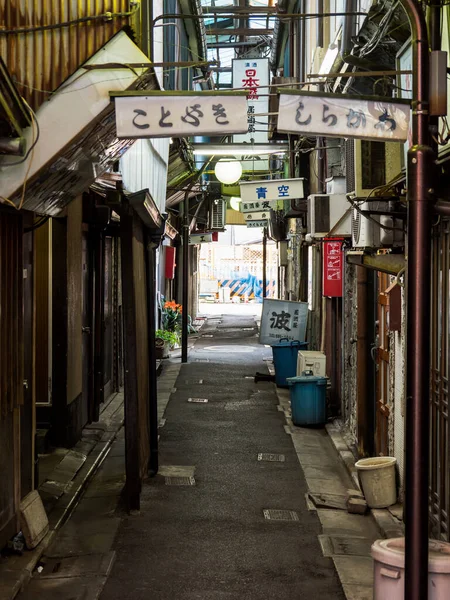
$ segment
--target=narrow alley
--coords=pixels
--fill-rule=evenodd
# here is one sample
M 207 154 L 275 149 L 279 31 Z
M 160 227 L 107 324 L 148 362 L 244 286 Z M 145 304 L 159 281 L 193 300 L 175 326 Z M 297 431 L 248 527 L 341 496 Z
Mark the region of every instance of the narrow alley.
M 308 487 L 304 472 L 317 481 L 316 491 L 344 494 L 350 483 L 331 446 L 331 441 L 323 429 L 299 430 L 300 448 L 295 446 L 275 386 L 271 381 L 254 382 L 255 372 L 268 373 L 269 348 L 259 345 L 255 316 L 217 316 L 209 317 L 190 353 L 189 363 L 182 366 L 176 358 L 167 362 L 158 380 L 160 428 L 160 467 L 158 476 L 146 480 L 142 491 L 140 512 L 128 515 L 121 504 L 120 495 L 124 480 L 124 443 L 123 427 L 119 432 L 110 452 L 68 522 L 62 527 L 40 563 L 41 567 L 21 596 L 20 600 L 125 599 L 179 600 L 190 599 L 249 598 L 257 600 L 292 598 L 312 599 L 317 597 L 336 600 L 345 597 L 332 559 L 324 557 L 319 540 L 322 530 L 317 514 L 306 501 Z M 370 518 L 334 511 L 322 511 L 337 515 L 335 525 L 329 517 L 329 533 L 343 536 L 342 519 L 348 517 L 358 524 L 354 539 L 361 544 L 366 534 L 367 549 L 378 534 Z M 370 588 L 350 586 L 346 591 L 348 598 L 369 599 Z M 352 556 L 349 564 L 354 583 L 363 577 L 358 557 Z M 297 457 L 303 451 L 303 472 Z M 371 577 L 371 561 L 367 557 L 367 572 Z M 362 530 L 358 518 L 365 522 Z

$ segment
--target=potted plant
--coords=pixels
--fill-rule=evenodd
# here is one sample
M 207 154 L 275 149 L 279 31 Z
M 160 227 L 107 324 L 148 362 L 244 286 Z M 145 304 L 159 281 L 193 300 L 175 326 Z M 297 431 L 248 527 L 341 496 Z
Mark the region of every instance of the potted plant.
M 178 338 L 175 332 L 160 329 L 155 331 L 156 358 L 159 359 L 167 357 L 170 349 L 178 342 Z

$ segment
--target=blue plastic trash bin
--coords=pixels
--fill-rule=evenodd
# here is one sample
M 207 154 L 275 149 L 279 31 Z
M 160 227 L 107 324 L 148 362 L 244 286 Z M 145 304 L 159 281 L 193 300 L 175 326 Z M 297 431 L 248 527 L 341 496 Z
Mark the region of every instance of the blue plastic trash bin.
M 293 377 L 296 375 L 298 350 L 307 348 L 308 342 L 290 341 L 286 339 L 281 339 L 277 345 L 272 345 L 272 350 L 275 372 L 275 379 L 277 387 L 288 387 L 287 380 L 288 377 Z
M 290 391 L 292 418 L 293 423 L 300 426 L 309 425 L 318 425 L 326 423 L 326 397 L 327 377 L 315 376 L 310 372 L 303 372 L 301 376 L 288 378 L 287 382 L 290 387 Z

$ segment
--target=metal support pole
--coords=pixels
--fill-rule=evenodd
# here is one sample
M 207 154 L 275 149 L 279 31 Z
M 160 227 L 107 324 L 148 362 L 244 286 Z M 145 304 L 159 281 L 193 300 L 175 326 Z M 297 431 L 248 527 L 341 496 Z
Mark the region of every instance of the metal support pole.
M 267 230 L 268 229 L 264 228 L 263 239 L 263 266 L 262 289 L 262 299 L 266 298 L 267 290 Z
M 189 208 L 189 192 L 186 192 L 183 204 L 183 220 L 182 243 L 183 272 L 182 293 L 182 363 L 187 363 L 188 357 L 188 314 L 189 292 Z
M 406 457 L 405 480 L 405 597 L 409 600 L 428 600 L 428 530 L 429 508 L 428 504 L 429 454 L 430 342 L 431 242 L 431 217 L 433 206 L 433 193 L 432 186 L 435 156 L 429 144 L 428 82 L 429 64 L 429 51 L 427 31 L 423 10 L 416 0 L 400 0 L 410 20 L 412 35 L 413 60 L 412 147 L 408 153 L 408 242 L 407 273 L 407 353 L 406 404 Z
M 156 286 L 155 275 L 156 253 L 156 245 L 152 243 L 149 235 L 147 233 L 147 254 L 146 258 L 147 284 L 147 310 L 148 332 L 148 375 L 149 381 L 148 400 L 148 408 L 149 412 L 148 416 L 150 444 L 149 475 L 154 476 L 157 474 L 159 465 L 158 454 L 158 418 L 157 395 L 157 378 L 156 359 L 155 336 L 156 325 L 155 312 L 156 296 L 155 292 Z

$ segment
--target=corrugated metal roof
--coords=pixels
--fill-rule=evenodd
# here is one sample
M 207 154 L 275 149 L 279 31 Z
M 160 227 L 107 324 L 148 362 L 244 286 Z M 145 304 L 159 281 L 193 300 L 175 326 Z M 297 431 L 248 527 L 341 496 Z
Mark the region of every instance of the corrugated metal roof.
M 128 0 L 71 0 L 0 0 L 0 53 L 19 91 L 34 110 L 87 59 L 91 56 L 121 29 L 132 21 Z

